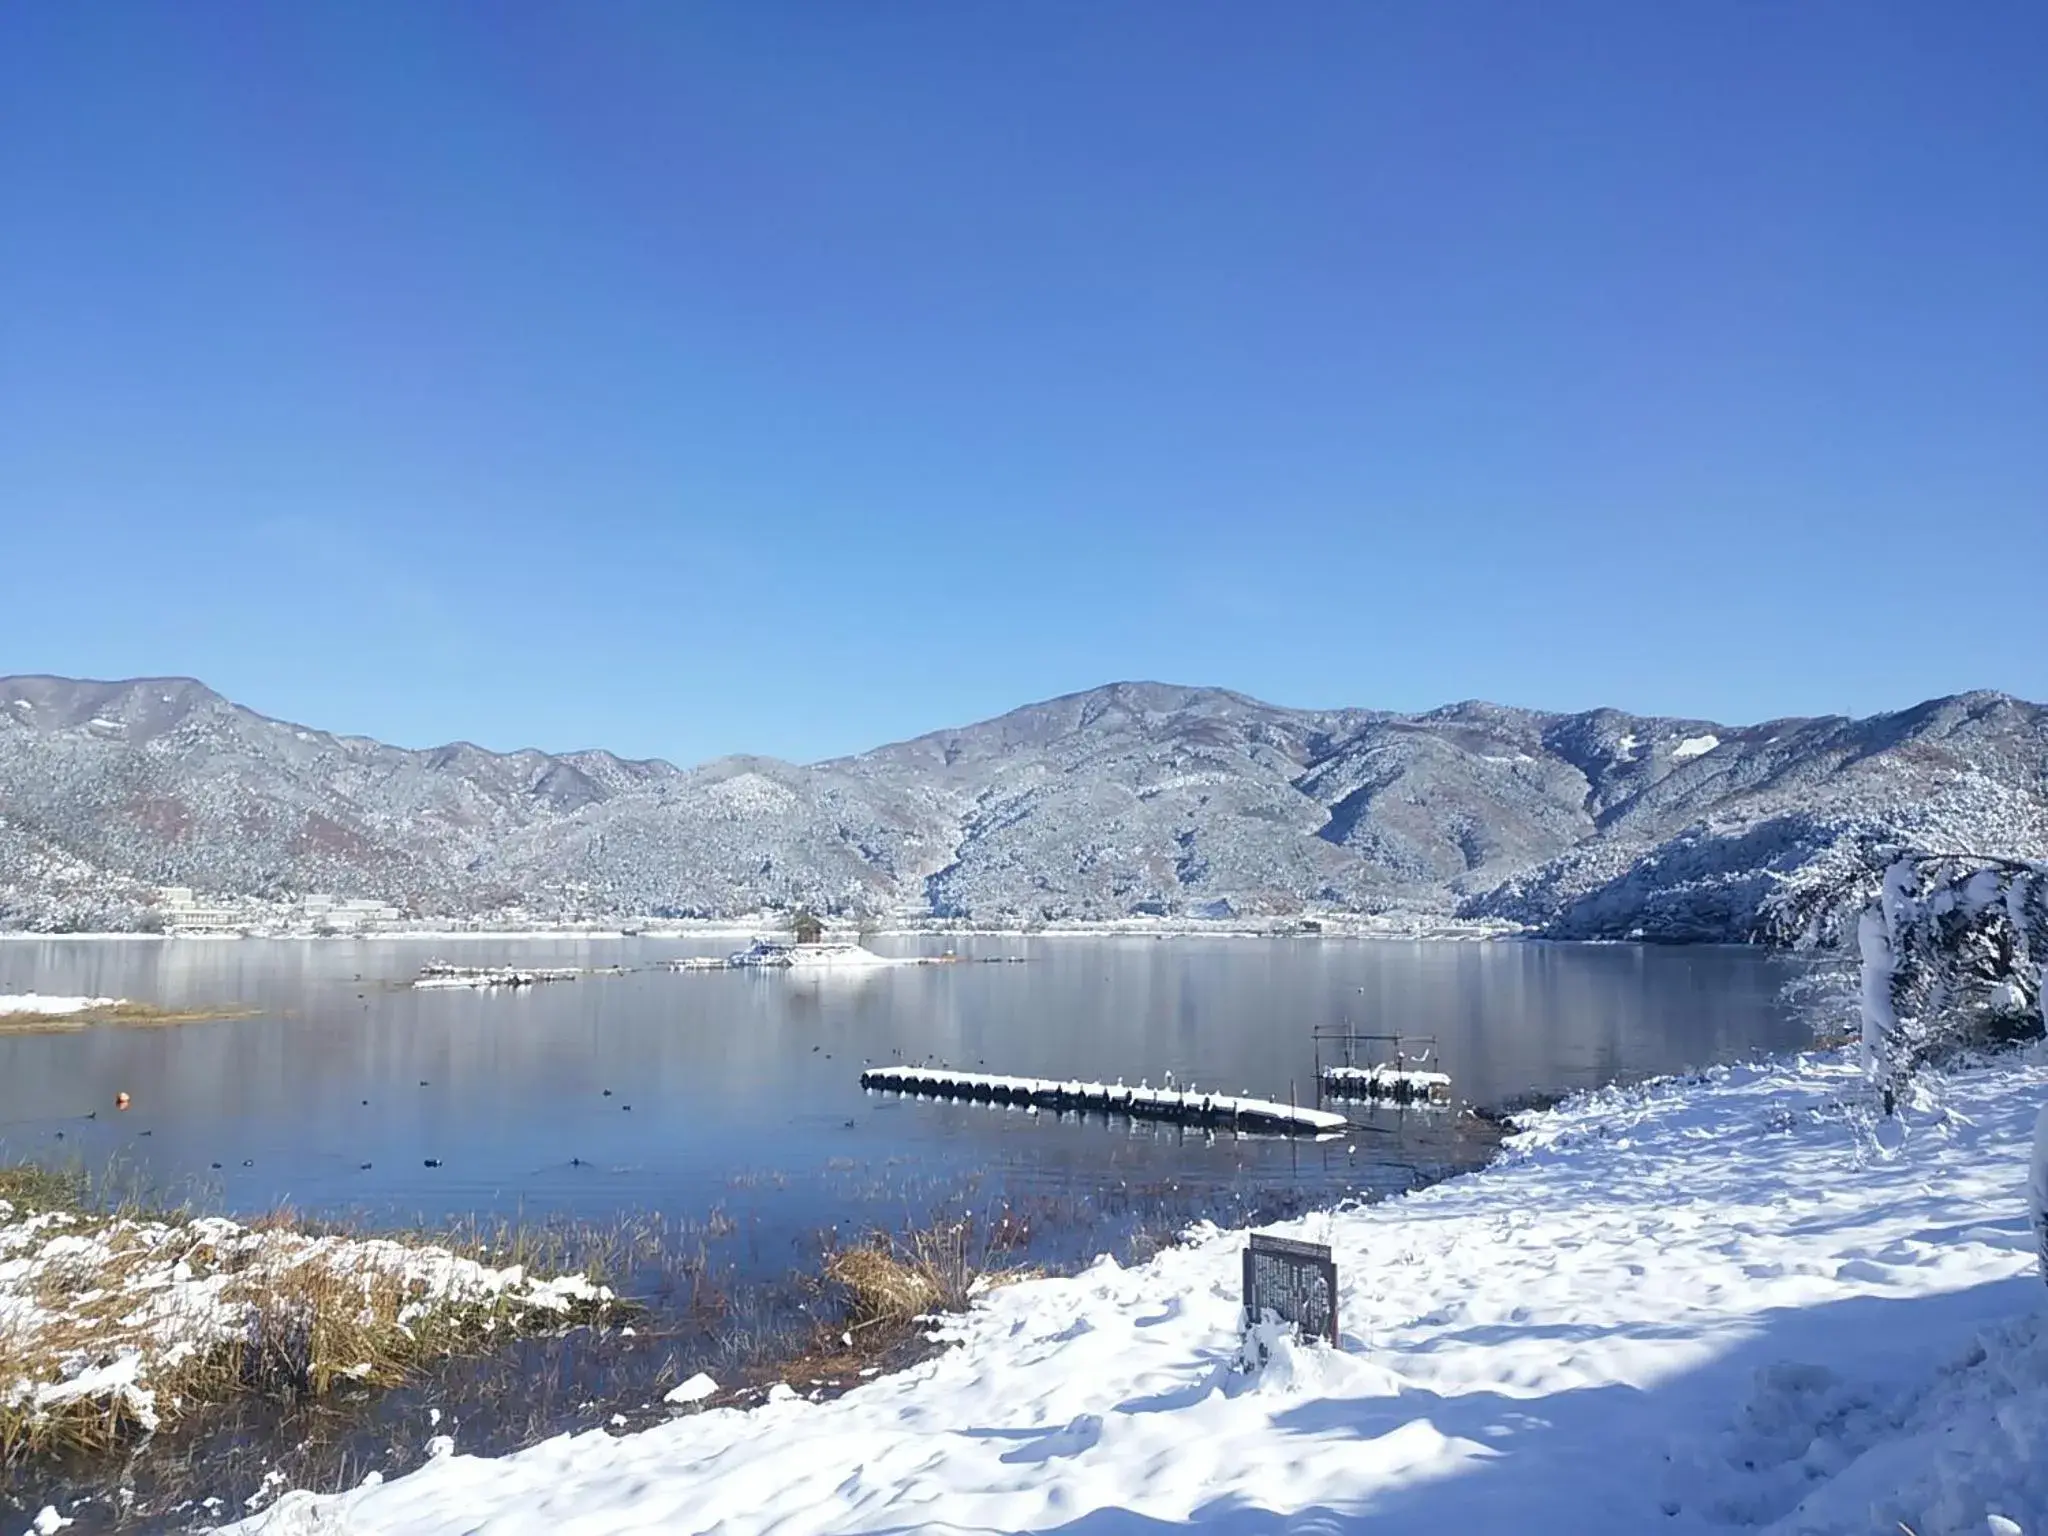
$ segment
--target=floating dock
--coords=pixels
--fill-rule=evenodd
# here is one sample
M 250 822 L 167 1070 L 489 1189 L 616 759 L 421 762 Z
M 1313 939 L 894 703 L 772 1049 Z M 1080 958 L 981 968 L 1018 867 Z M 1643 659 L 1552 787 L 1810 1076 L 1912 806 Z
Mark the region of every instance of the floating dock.
M 1448 1101 L 1451 1084 L 1450 1075 L 1440 1072 L 1381 1065 L 1359 1067 L 1333 1065 L 1321 1068 L 1320 1080 L 1326 1095 L 1339 1098 L 1385 1100 L 1402 1103 L 1444 1103 Z
M 1403 1104 L 1447 1105 L 1452 1081 L 1448 1074 L 1423 1066 L 1437 1054 L 1435 1037 L 1353 1031 L 1348 1024 L 1314 1029 L 1317 1080 L 1323 1096 L 1339 1099 L 1385 1101 Z M 1325 1062 L 1326 1048 L 1331 1054 L 1341 1049 L 1342 1062 Z
M 1349 1121 L 1341 1114 L 1262 1099 L 1205 1092 L 1191 1086 L 1158 1088 L 1073 1080 L 1060 1081 L 914 1067 L 872 1067 L 861 1072 L 861 1084 L 866 1089 L 997 1104 L 1059 1110 L 1087 1110 L 1248 1131 L 1300 1135 L 1334 1134 L 1345 1129 Z

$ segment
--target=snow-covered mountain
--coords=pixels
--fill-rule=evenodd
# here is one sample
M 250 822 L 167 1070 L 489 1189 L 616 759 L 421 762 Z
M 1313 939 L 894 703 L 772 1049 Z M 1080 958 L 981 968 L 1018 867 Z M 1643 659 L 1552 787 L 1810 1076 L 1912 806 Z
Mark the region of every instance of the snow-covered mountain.
M 266 719 L 185 678 L 97 683 L 30 676 L 0 680 L 0 925 L 125 921 L 159 884 L 271 897 L 326 891 L 383 898 L 420 913 L 459 915 L 517 903 L 537 912 L 722 915 L 783 904 L 1003 920 L 1111 918 L 1141 912 L 1248 915 L 1322 908 L 1498 916 L 1574 935 L 1749 938 L 1773 883 L 1884 842 L 2048 858 L 2048 710 L 1996 693 L 1971 693 L 1860 721 L 1834 717 L 1739 726 L 1596 711 L 1568 716 L 1468 702 L 1421 714 L 1280 708 L 1222 690 L 1127 682 L 1029 706 L 989 721 L 814 765 L 735 757 L 687 770 L 595 752 L 497 754 L 463 743 L 419 752 Z

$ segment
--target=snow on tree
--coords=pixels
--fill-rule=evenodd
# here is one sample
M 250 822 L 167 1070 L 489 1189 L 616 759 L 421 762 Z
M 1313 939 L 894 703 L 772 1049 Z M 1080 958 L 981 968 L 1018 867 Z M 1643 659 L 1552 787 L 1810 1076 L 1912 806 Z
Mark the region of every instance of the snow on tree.
M 2044 1281 L 2048 1281 L 2048 1105 L 2044 1105 L 2036 1122 L 2029 1178 L 2029 1208 Z
M 1861 964 L 1858 1007 L 1866 1068 L 1876 1086 L 1894 1097 L 1919 1066 L 1973 1046 L 1991 1046 L 2039 1036 L 2044 967 L 2048 967 L 2048 866 L 1975 854 L 1910 852 L 1864 847 L 1826 871 L 1826 878 L 1803 882 L 1778 894 L 1768 916 L 1781 934 L 1800 949 L 1854 948 Z
M 1779 917 L 1803 922 L 1805 943 L 1818 946 L 1844 941 L 1852 919 L 1860 965 L 1858 1009 L 1863 1067 L 1890 1116 L 1919 1068 L 1971 1048 L 2006 1044 L 2048 1034 L 2048 866 L 1967 854 L 1904 853 L 1858 867 L 1828 886 L 1810 885 L 1785 897 Z M 2028 1205 L 2044 1280 L 2048 1280 L 2048 1106 L 2037 1119 L 2028 1183 Z
M 1861 1012 L 1866 1071 L 1891 1100 L 1919 1066 L 1964 1048 L 2017 1041 L 2042 1033 L 2041 1000 L 2044 967 L 2048 967 L 2048 867 L 1961 855 L 1906 855 L 1890 861 L 1856 923 L 1862 975 Z

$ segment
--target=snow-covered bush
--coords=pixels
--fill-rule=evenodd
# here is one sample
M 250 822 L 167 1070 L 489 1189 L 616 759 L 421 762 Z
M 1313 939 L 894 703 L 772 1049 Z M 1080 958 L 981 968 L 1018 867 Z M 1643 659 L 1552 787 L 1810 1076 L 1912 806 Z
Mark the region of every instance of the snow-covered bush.
M 1831 890 L 1804 889 L 1787 909 L 1800 911 L 1809 944 L 1846 938 L 1851 913 L 1860 960 L 1861 1046 L 1865 1071 L 1890 1115 L 1913 1072 L 1921 1065 L 1969 1047 L 2003 1043 L 2048 1034 L 2048 866 L 1963 855 L 1910 854 L 1893 857 L 1880 868 L 1854 870 Z M 2048 1280 L 2048 1106 L 2037 1118 L 2028 1187 L 2029 1212 L 2044 1280 Z
M 1880 1086 L 1892 1094 L 1920 1064 L 1965 1047 L 2008 1042 L 2040 1035 L 2043 968 L 2048 966 L 2048 868 L 2013 862 L 1944 855 L 1900 857 L 1885 867 L 1876 891 L 1858 916 L 1856 931 L 1862 969 L 1862 1020 L 1866 1066 Z
M 1824 879 L 1806 879 L 1774 896 L 1770 916 L 1776 931 L 1801 949 L 1853 949 L 1860 962 L 1859 1009 L 1866 1070 L 1890 1101 L 1918 1066 L 1967 1048 L 2010 1043 L 2042 1035 L 2043 973 L 2048 967 L 2048 866 L 1974 855 L 1901 852 L 1867 846 L 1844 850 Z

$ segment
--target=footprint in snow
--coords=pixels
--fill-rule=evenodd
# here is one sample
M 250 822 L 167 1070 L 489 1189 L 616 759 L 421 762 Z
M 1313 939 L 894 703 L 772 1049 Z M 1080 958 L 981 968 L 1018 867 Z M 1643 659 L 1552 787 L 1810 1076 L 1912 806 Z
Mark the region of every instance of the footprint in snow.
M 1083 1453 L 1096 1445 L 1101 1436 L 1102 1418 L 1092 1414 L 1081 1414 L 1060 1429 L 1003 1454 L 999 1460 L 1007 1464 L 1038 1463 Z

